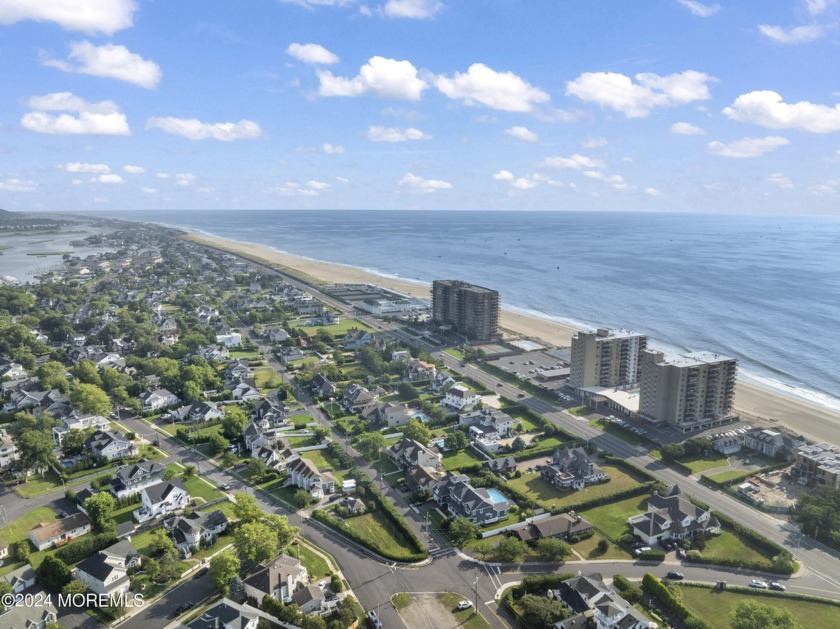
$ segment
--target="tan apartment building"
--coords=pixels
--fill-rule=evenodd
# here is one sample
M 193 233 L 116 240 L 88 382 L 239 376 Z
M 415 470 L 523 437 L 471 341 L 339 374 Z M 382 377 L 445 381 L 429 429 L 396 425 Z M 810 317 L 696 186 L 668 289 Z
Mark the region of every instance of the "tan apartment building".
M 826 443 L 800 446 L 797 450 L 795 463 L 792 469 L 792 473 L 799 476 L 802 482 L 809 485 L 826 486 L 833 489 L 840 489 L 840 454 L 837 447 Z
M 577 389 L 592 387 L 618 387 L 630 385 L 639 382 L 640 355 L 647 347 L 648 336 L 626 330 L 618 330 L 601 328 L 594 332 L 579 332 L 572 338 L 570 376 L 569 383 Z
M 499 321 L 500 299 L 497 291 L 458 280 L 434 280 L 432 290 L 432 307 L 433 321 L 440 325 L 451 325 L 456 331 L 471 340 L 480 341 L 491 341 L 499 338 Z
M 738 360 L 711 352 L 698 352 L 666 356 L 662 351 L 644 350 L 641 359 L 641 384 L 639 413 L 643 418 L 656 422 L 666 422 L 685 432 L 707 428 L 733 420 L 732 408 Z

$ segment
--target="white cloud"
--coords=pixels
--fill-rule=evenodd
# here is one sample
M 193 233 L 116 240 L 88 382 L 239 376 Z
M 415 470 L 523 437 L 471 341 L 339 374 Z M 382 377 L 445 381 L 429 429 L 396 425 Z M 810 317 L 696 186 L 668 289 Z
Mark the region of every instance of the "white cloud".
M 143 59 L 140 55 L 130 52 L 125 46 L 109 44 L 97 46 L 87 41 L 70 43 L 71 51 L 69 56 L 73 63 L 67 61 L 47 58 L 43 61 L 44 65 L 57 68 L 67 72 L 86 74 L 103 77 L 113 78 L 135 84 L 149 89 L 156 88 L 161 78 L 161 69 L 155 62 Z
M 790 178 L 781 173 L 773 173 L 767 177 L 767 181 L 776 185 L 784 189 L 792 189 L 795 187 L 793 183 Z
M 24 20 L 44 21 L 57 23 L 65 30 L 93 33 L 104 33 L 109 35 L 133 25 L 133 14 L 138 8 L 135 0 L 3 0 L 0 4 L 0 24 L 11 24 Z
M 393 18 L 420 19 L 432 19 L 443 8 L 443 4 L 438 0 L 388 0 L 382 10 L 385 16 Z
M 566 93 L 587 102 L 592 102 L 622 112 L 627 118 L 644 117 L 655 107 L 669 107 L 709 99 L 710 95 L 707 83 L 716 80 L 708 74 L 692 70 L 663 76 L 651 73 L 635 74 L 636 83 L 629 77 L 620 73 L 604 72 L 584 73 L 574 80 L 567 83 Z
M 604 138 L 589 138 L 583 142 L 581 146 L 586 149 L 590 149 L 600 148 L 606 146 L 609 142 Z
M 123 171 L 129 174 L 142 174 L 146 172 L 146 170 L 144 167 L 135 165 L 123 165 Z
M 327 154 L 342 154 L 345 152 L 345 148 L 343 146 L 335 145 L 327 143 L 323 143 L 322 148 L 323 152 Z
M 526 178 L 518 178 L 510 183 L 512 186 L 520 190 L 526 190 L 531 189 L 537 186 L 539 182 Z
M 644 189 L 645 194 L 649 195 L 650 196 L 661 196 L 662 192 L 657 189 L 652 187 L 648 187 Z
M 709 17 L 719 12 L 721 8 L 719 4 L 707 5 L 694 0 L 677 0 L 678 3 L 687 8 L 693 15 L 701 17 Z
M 335 179 L 338 182 L 342 184 L 347 184 L 351 183 L 349 179 L 340 176 L 336 176 Z
M 403 142 L 413 140 L 427 140 L 432 137 L 415 128 L 398 129 L 400 128 L 389 128 L 378 126 L 371 126 L 368 130 L 367 136 L 370 141 L 377 142 Z
M 150 187 L 142 187 L 141 190 L 144 194 L 147 194 L 152 195 L 157 194 L 158 190 L 156 188 Z
M 536 142 L 539 140 L 539 136 L 535 133 L 531 131 L 526 127 L 522 126 L 515 126 L 505 130 L 505 134 L 506 134 L 516 139 L 527 142 Z
M 196 188 L 196 192 L 202 194 L 212 194 L 216 192 L 216 189 L 212 187 L 199 187 L 201 188 Z
M 788 29 L 778 26 L 764 24 L 760 24 L 758 27 L 761 33 L 774 41 L 785 44 L 796 44 L 814 41 L 822 37 L 826 32 L 832 28 L 830 25 L 808 25 L 793 27 Z
M 725 144 L 719 141 L 715 141 L 708 143 L 709 150 L 716 155 L 733 158 L 749 158 L 761 156 L 789 143 L 787 139 L 777 136 L 768 136 L 761 138 L 745 138 Z
M 629 187 L 626 183 L 621 175 L 607 175 L 600 171 L 592 170 L 588 170 L 583 172 L 585 176 L 608 183 L 615 189 L 620 190 L 626 189 Z
M 91 163 L 69 162 L 58 167 L 69 173 L 83 173 L 106 174 L 110 173 L 111 169 L 108 165 L 100 163 Z
M 245 139 L 254 139 L 262 136 L 262 130 L 257 123 L 249 120 L 241 120 L 235 123 L 228 122 L 220 123 L 204 123 L 197 119 L 188 119 L 172 117 L 152 117 L 147 120 L 146 129 L 159 129 L 167 133 L 181 136 L 191 140 L 215 139 L 221 141 L 231 141 Z
M 4 180 L 0 180 L 0 190 L 11 192 L 31 192 L 37 190 L 37 185 L 34 181 L 28 180 L 24 180 L 12 177 Z
M 374 55 L 366 64 L 361 67 L 358 76 L 351 78 L 338 77 L 323 69 L 317 72 L 320 83 L 319 94 L 323 96 L 336 96 L 353 97 L 369 94 L 380 98 L 417 101 L 421 98 L 422 91 L 428 87 L 427 83 L 418 76 L 418 70 L 407 60 L 400 61 Z
M 724 108 L 723 113 L 732 120 L 751 123 L 773 129 L 782 129 L 793 128 L 814 133 L 827 133 L 840 131 L 840 104 L 831 107 L 803 101 L 790 104 L 783 102 L 781 95 L 772 91 L 754 91 L 739 96 L 730 107 Z
M 572 169 L 576 170 L 605 168 L 605 164 L 602 160 L 591 158 L 578 154 L 574 154 L 569 157 L 553 156 L 546 158 L 543 163 L 547 166 L 563 169 Z
M 163 172 L 159 172 L 155 174 L 158 179 L 168 179 L 170 178 L 170 174 Z
M 175 185 L 182 187 L 187 187 L 191 185 L 195 182 L 197 178 L 194 174 L 186 173 L 179 173 L 174 175 L 175 179 Z
M 312 64 L 327 65 L 339 62 L 339 57 L 322 46 L 317 44 L 306 44 L 292 43 L 286 50 L 287 54 L 303 62 Z
M 311 197 L 318 196 L 319 192 L 313 188 L 302 186 L 297 182 L 291 181 L 281 185 L 269 188 L 268 191 L 283 196 L 307 196 Z
M 314 180 L 306 182 L 306 186 L 314 190 L 326 190 L 331 188 L 331 184 Z
M 677 122 L 672 125 L 670 129 L 673 134 L 684 135 L 705 135 L 706 131 L 702 128 L 686 122 Z
M 433 193 L 439 190 L 447 190 L 452 188 L 452 184 L 446 181 L 422 178 L 411 173 L 406 173 L 398 183 L 402 186 L 407 186 L 415 193 Z
M 466 73 L 455 73 L 451 79 L 443 75 L 439 76 L 436 81 L 437 89 L 452 100 L 462 100 L 467 105 L 481 104 L 494 109 L 512 112 L 531 112 L 536 104 L 548 102 L 550 98 L 546 92 L 533 86 L 512 72 L 498 72 L 481 63 L 475 63 L 470 66 Z
M 831 5 L 835 4 L 835 0 L 805 0 L 807 11 L 812 15 L 818 15 L 824 12 Z
M 119 112 L 118 106 L 112 101 L 102 101 L 98 103 L 89 103 L 69 92 L 61 92 L 32 97 L 27 101 L 30 107 L 37 110 L 23 115 L 21 119 L 22 126 L 28 130 L 41 133 L 53 134 L 130 135 L 130 130 L 125 115 Z M 78 115 L 64 113 L 57 115 L 46 113 L 46 111 L 70 111 Z
M 108 184 L 120 184 L 124 182 L 123 178 L 119 175 L 114 173 L 108 174 L 101 174 L 96 177 L 92 178 L 91 181 L 99 183 Z
M 514 181 L 514 175 L 509 171 L 505 170 L 501 170 L 492 176 L 494 180 L 509 181 Z
M 76 178 L 71 181 L 72 185 L 77 186 L 81 185 L 84 182 L 80 179 Z

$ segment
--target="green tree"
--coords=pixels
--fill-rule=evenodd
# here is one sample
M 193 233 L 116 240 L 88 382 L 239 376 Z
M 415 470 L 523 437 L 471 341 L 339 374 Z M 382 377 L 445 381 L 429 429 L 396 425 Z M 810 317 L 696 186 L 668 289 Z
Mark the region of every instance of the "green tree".
M 431 430 L 422 422 L 417 419 L 411 419 L 403 428 L 403 435 L 405 438 L 412 439 L 425 446 L 428 445 L 431 440 Z
M 413 385 L 409 382 L 402 381 L 398 386 L 398 392 L 400 399 L 404 401 L 413 400 L 419 397 L 420 391 Z
M 217 589 L 223 596 L 227 596 L 229 589 L 231 579 L 239 574 L 240 566 L 240 560 L 236 553 L 233 549 L 227 549 L 211 558 L 209 570 L 210 575 Z
M 557 622 L 566 618 L 569 614 L 561 604 L 556 601 L 545 596 L 539 596 L 531 594 L 525 594 L 520 600 L 519 604 L 523 611 L 522 618 L 523 624 L 528 627 L 532 627 L 536 629 L 549 629 Z
M 152 534 L 152 542 L 151 546 L 153 553 L 159 556 L 175 556 L 176 550 L 174 543 L 169 537 L 164 528 L 158 528 Z
M 535 543 L 535 548 L 537 552 L 543 560 L 551 562 L 561 561 L 573 553 L 571 546 L 567 543 L 556 538 L 539 538 Z
M 91 429 L 84 430 L 76 429 L 71 429 L 63 436 L 61 447 L 63 454 L 68 457 L 80 454 L 84 451 L 84 443 L 87 438 L 94 431 Z
M 227 451 L 230 446 L 230 442 L 225 437 L 218 433 L 212 433 L 209 437 L 207 443 L 209 447 L 211 455 L 215 456 L 224 452 Z
M 294 539 L 300 529 L 290 525 L 286 516 L 275 514 L 264 514 L 264 523 L 276 534 L 278 543 L 278 548 L 280 552 L 284 551 Z
M 201 398 L 202 390 L 198 383 L 191 381 L 184 383 L 182 390 L 182 396 L 186 402 L 194 402 Z
M 463 431 L 455 429 L 446 435 L 444 441 L 444 447 L 448 450 L 458 450 L 467 447 L 469 442 L 467 437 Z
M 790 610 L 755 601 L 742 600 L 737 603 L 730 613 L 730 621 L 731 629 L 802 629 L 802 626 Z
M 143 568 L 150 581 L 154 582 L 160 572 L 160 564 L 157 559 L 151 558 L 143 558 Z
M 26 471 L 38 466 L 47 466 L 55 462 L 55 457 L 53 453 L 54 444 L 51 432 L 47 430 L 28 430 L 18 435 L 15 439 L 16 444 L 18 448 L 19 459 L 19 463 L 22 469 Z
M 26 539 L 17 542 L 14 547 L 14 554 L 17 560 L 23 562 L 27 562 L 29 558 L 30 552 L 30 543 L 28 539 Z
M 380 450 L 384 448 L 386 442 L 384 436 L 379 432 L 371 432 L 363 434 L 359 437 L 355 445 L 356 449 L 361 453 L 363 457 L 369 460 L 373 460 L 377 457 Z
M 527 550 L 527 546 L 524 542 L 513 537 L 506 537 L 498 543 L 495 550 L 495 554 L 498 561 L 505 563 L 517 563 Z
M 243 523 L 259 521 L 264 516 L 264 512 L 253 495 L 245 492 L 237 492 L 233 495 L 235 504 L 233 508 L 235 517 Z
M 247 424 L 248 418 L 244 410 L 238 406 L 232 405 L 225 406 L 225 416 L 222 421 L 222 435 L 226 438 L 232 441 L 237 440 L 242 438 L 244 430 Z
M 39 582 L 50 592 L 57 593 L 61 591 L 63 587 L 69 583 L 72 578 L 70 569 L 62 560 L 50 555 L 46 555 L 36 571 Z
M 97 386 L 101 388 L 103 385 L 103 381 L 95 364 L 89 360 L 82 360 L 75 365 L 72 370 L 72 373 L 80 382 Z
M 459 517 L 451 521 L 448 530 L 449 536 L 455 546 L 460 548 L 467 541 L 476 538 L 479 528 L 466 517 Z
M 322 442 L 329 434 L 330 432 L 328 428 L 321 425 L 313 427 L 312 431 L 313 435 L 318 442 Z
M 62 594 L 71 595 L 81 594 L 85 594 L 88 590 L 88 586 L 83 582 L 77 579 L 73 579 L 62 588 Z
M 260 522 L 248 522 L 238 527 L 234 534 L 234 546 L 240 555 L 244 558 L 259 564 L 266 562 L 276 555 L 278 550 L 278 538 L 269 526 Z
M 84 506 L 92 523 L 99 529 L 107 528 L 107 523 L 112 522 L 112 514 L 116 506 L 115 500 L 111 493 L 104 491 L 93 495 L 85 500 Z
M 65 394 L 69 391 L 69 383 L 66 377 L 66 369 L 62 363 L 54 361 L 49 361 L 39 366 L 35 373 L 39 381 L 39 386 L 44 390 L 49 390 L 56 389 Z
M 111 403 L 107 394 L 100 388 L 95 385 L 82 383 L 75 386 L 70 395 L 71 403 L 75 409 L 83 413 L 87 413 L 95 415 L 108 416 L 111 409 Z

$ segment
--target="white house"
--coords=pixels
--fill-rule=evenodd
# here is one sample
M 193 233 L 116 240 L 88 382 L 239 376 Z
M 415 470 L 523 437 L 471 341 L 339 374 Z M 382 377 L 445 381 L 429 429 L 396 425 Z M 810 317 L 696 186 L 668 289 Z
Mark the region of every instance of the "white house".
M 111 427 L 109 420 L 101 416 L 93 415 L 85 415 L 80 417 L 72 417 L 65 419 L 63 426 L 54 427 L 52 430 L 54 442 L 60 447 L 62 444 L 64 436 L 71 430 L 86 430 L 92 428 L 95 430 L 107 430 Z
M 189 503 L 190 497 L 180 480 L 174 478 L 145 488 L 141 492 L 141 501 L 143 506 L 133 512 L 134 518 L 140 523 L 172 513 L 177 510 L 182 509 Z
M 472 391 L 464 384 L 459 383 L 452 386 L 445 392 L 444 403 L 449 406 L 456 409 L 461 410 L 470 408 L 480 401 L 480 396 L 476 393 Z
M 471 432 L 477 438 L 479 437 L 487 439 L 496 440 L 507 437 L 510 433 L 514 424 L 514 419 L 502 411 L 498 409 L 487 407 L 472 413 L 463 414 L 459 416 L 459 425 L 469 426 Z M 481 429 L 477 432 L 472 430 L 474 428 Z
M 242 338 L 240 333 L 232 332 L 228 334 L 216 334 L 216 343 L 223 345 L 228 348 L 233 347 L 240 347 Z
M 109 461 L 138 455 L 138 451 L 137 447 L 134 443 L 118 433 L 97 430 L 88 437 L 84 442 L 84 446 L 95 458 Z
M 311 493 L 314 497 L 320 497 L 335 490 L 335 479 L 330 473 L 321 473 L 311 460 L 299 456 L 295 456 L 287 460 L 286 467 L 288 475 L 289 483 Z
M 25 565 L 10 572 L 0 578 L 10 585 L 12 593 L 18 594 L 23 592 L 35 585 L 36 579 L 36 573 L 29 564 Z
M 387 449 L 388 456 L 402 469 L 407 470 L 416 466 L 432 468 L 439 468 L 441 465 L 442 455 L 412 439 L 404 438 L 399 441 Z
M 48 549 L 55 545 L 62 545 L 74 539 L 91 531 L 91 523 L 87 516 L 81 513 L 75 513 L 63 519 L 45 523 L 41 523 L 30 531 L 29 538 L 31 542 L 39 551 Z
M 130 583 L 125 564 L 117 558 L 102 552 L 98 552 L 78 563 L 73 570 L 73 577 L 87 585 L 93 593 L 115 596 L 128 592 Z
M 151 391 L 142 392 L 139 397 L 144 411 L 153 411 L 180 403 L 180 401 L 178 397 L 166 389 L 158 389 Z
M 246 595 L 260 601 L 267 595 L 279 601 L 289 602 L 293 593 L 299 585 L 306 585 L 308 579 L 307 570 L 298 559 L 282 554 L 267 565 L 261 567 L 253 574 L 244 580 L 245 590 Z
M 200 546 L 201 542 L 210 543 L 226 530 L 229 523 L 227 516 L 220 510 L 193 513 L 188 517 L 177 517 L 173 521 L 165 522 L 165 526 L 171 530 L 174 543 L 184 557 L 189 558 L 193 548 Z
M 284 342 L 290 338 L 288 332 L 281 328 L 273 327 L 269 327 L 264 330 L 263 335 L 268 338 L 271 342 L 275 343 Z
M 121 466 L 116 472 L 112 481 L 110 491 L 118 498 L 124 498 L 135 494 L 147 487 L 157 484 L 161 479 L 165 470 L 163 466 L 157 463 L 151 462 L 145 462 L 137 464 Z
M 707 510 L 701 509 L 683 496 L 678 485 L 674 485 L 667 496 L 653 495 L 648 501 L 646 513 L 630 517 L 628 521 L 632 528 L 634 534 L 641 538 L 647 545 L 652 545 L 662 540 L 691 538 L 701 532 L 714 535 L 720 533 L 720 522 Z

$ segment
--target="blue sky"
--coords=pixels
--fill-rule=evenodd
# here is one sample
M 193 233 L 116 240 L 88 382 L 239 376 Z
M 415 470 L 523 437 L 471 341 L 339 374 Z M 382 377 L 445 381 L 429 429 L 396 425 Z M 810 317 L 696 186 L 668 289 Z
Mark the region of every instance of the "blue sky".
M 210 0 L 0 0 L 0 207 L 13 210 L 225 209 L 230 208 L 604 210 L 840 214 L 840 2 L 829 0 L 738 2 L 587 0 L 253 0 L 245 2 Z

